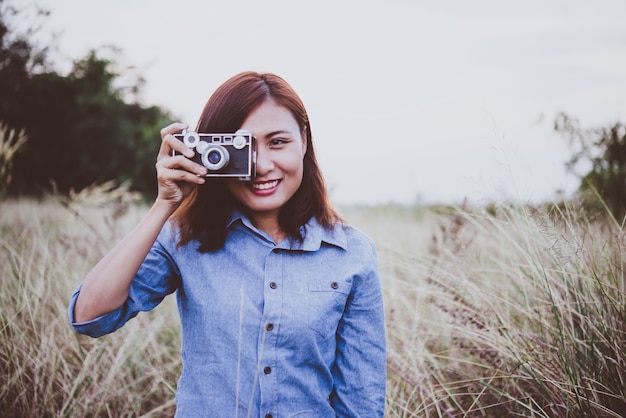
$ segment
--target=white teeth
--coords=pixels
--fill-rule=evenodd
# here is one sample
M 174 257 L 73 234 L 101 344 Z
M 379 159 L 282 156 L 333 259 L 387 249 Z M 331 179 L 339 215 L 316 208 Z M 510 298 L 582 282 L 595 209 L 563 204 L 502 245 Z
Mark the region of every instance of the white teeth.
M 277 186 L 279 181 L 278 180 L 274 180 L 276 181 L 273 181 L 265 183 L 260 183 L 252 184 L 252 188 L 256 189 L 257 190 L 265 190 L 270 189 Z

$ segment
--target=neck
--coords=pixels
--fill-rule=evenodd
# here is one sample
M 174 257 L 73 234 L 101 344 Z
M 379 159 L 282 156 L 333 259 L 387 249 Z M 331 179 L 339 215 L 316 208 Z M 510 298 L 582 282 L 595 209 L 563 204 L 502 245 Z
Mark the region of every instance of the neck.
M 253 224 L 259 229 L 270 235 L 276 244 L 280 243 L 281 241 L 285 239 L 287 235 L 281 228 L 278 221 L 278 214 L 257 214 L 252 220 Z

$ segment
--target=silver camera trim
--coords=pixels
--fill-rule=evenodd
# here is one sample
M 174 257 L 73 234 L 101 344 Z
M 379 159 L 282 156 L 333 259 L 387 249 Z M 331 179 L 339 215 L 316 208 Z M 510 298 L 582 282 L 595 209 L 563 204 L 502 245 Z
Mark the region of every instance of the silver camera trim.
M 199 134 L 195 132 L 191 131 L 185 131 L 187 130 L 183 131 L 183 142 L 186 146 L 190 148 L 194 148 L 201 142 Z
M 230 155 L 228 151 L 222 146 L 217 144 L 209 144 L 204 151 L 201 152 L 201 160 L 204 166 L 209 170 L 216 171 L 222 168 L 227 165 L 230 159 Z M 216 152 L 220 155 L 220 159 L 217 163 L 213 163 L 209 161 L 209 156 L 212 152 Z

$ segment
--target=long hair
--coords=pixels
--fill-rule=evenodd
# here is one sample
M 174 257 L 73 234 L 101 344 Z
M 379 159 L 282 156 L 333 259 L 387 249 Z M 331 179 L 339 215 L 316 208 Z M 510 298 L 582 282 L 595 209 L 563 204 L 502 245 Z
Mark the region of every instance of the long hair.
M 201 133 L 218 132 L 234 132 L 240 128 L 250 113 L 267 100 L 271 99 L 291 112 L 299 126 L 303 137 L 308 142 L 303 162 L 303 178 L 300 186 L 293 196 L 280 208 L 278 220 L 280 228 L 290 237 L 303 241 L 302 228 L 313 216 L 321 226 L 328 228 L 342 220 L 331 205 L 323 177 L 315 156 L 309 119 L 305 107 L 296 92 L 283 78 L 271 73 L 258 73 L 249 71 L 238 74 L 229 79 L 220 86 L 208 100 L 201 114 L 196 130 Z M 172 219 L 179 230 L 179 247 L 197 239 L 200 243 L 199 252 L 209 252 L 221 249 L 226 239 L 226 226 L 232 212 L 236 207 L 245 212 L 246 208 L 241 207 L 229 191 L 223 178 L 207 178 L 205 184 L 197 186 L 173 215 Z

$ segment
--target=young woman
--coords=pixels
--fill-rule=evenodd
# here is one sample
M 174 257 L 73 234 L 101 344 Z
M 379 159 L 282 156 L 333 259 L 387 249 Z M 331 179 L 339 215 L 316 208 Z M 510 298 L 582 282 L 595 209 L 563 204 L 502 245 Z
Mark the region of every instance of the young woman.
M 69 318 L 76 331 L 96 337 L 115 331 L 140 312 L 152 309 L 167 295 L 175 292 L 181 317 L 183 370 L 177 388 L 177 417 L 383 417 L 386 369 L 383 305 L 374 243 L 369 238 L 343 222 L 331 206 L 314 151 L 308 115 L 299 97 L 283 79 L 275 75 L 246 72 L 234 76 L 217 89 L 204 107 L 196 131 L 222 133 L 246 129 L 256 137 L 257 173 L 250 181 L 204 177 L 208 169 L 190 159 L 195 153 L 172 135 L 187 127 L 177 122 L 161 130 L 162 143 L 157 159 L 158 197 L 144 219 L 93 268 L 70 299 Z

